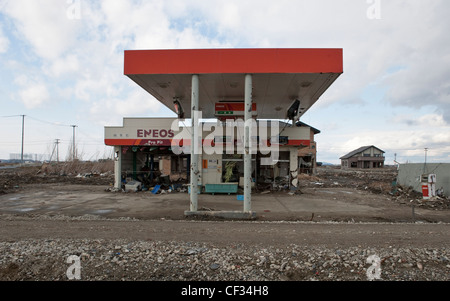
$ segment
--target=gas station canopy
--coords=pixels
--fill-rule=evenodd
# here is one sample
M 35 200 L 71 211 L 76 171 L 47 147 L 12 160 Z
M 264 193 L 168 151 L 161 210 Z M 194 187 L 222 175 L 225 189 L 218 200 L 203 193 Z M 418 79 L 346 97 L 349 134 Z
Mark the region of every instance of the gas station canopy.
M 187 118 L 191 118 L 191 91 L 193 74 L 199 75 L 199 110 L 203 112 L 202 118 L 217 118 L 219 114 L 232 114 L 236 104 L 243 104 L 245 89 L 245 75 L 250 73 L 253 77 L 253 93 L 252 97 L 256 117 L 260 119 L 286 119 L 287 110 L 296 99 L 300 100 L 299 117 L 305 113 L 321 96 L 343 72 L 343 49 L 191 49 L 189 50 L 135 50 L 125 51 L 124 74 L 135 82 L 162 103 L 175 112 L 174 103 L 175 99 L 179 100 Z

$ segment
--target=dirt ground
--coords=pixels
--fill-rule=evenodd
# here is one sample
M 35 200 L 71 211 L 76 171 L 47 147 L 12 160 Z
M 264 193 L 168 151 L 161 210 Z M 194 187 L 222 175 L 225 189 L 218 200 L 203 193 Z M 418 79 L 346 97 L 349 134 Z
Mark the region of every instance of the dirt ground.
M 339 167 L 319 167 L 315 176 L 303 175 L 299 176 L 299 189 L 294 193 L 288 189 L 281 189 L 279 185 L 270 190 L 264 185 L 252 193 L 252 210 L 257 213 L 257 221 L 309 221 L 320 222 L 333 221 L 356 222 L 450 222 L 450 199 L 441 197 L 425 202 L 420 194 L 406 187 L 401 187 L 396 183 L 397 169 L 388 167 L 378 170 L 341 170 Z M 7 169 L 0 169 L 0 214 L 8 214 L 25 216 L 54 215 L 76 216 L 91 215 L 109 218 L 132 218 L 149 220 L 158 219 L 183 220 L 187 218 L 184 213 L 189 210 L 189 197 L 187 193 L 167 190 L 153 194 L 149 190 L 136 192 L 111 192 L 114 180 L 112 162 L 89 163 L 62 163 L 58 165 L 31 166 Z M 243 203 L 236 200 L 236 195 L 214 195 L 200 194 L 199 199 L 199 211 L 242 211 Z

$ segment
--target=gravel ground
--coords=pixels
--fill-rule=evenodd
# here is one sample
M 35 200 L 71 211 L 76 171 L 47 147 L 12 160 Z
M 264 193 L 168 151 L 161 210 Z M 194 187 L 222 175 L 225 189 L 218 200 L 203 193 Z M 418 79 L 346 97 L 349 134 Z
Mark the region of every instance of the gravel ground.
M 81 279 L 86 281 L 95 280 L 132 280 L 173 281 L 260 281 L 299 280 L 369 280 L 367 273 L 374 269 L 373 279 L 377 277 L 376 271 L 367 261 L 370 255 L 378 255 L 380 259 L 380 279 L 392 281 L 403 280 L 446 281 L 450 280 L 450 251 L 445 249 L 362 249 L 358 248 L 342 249 L 333 249 L 311 248 L 294 245 L 284 248 L 235 245 L 224 248 L 218 248 L 212 245 L 194 243 L 129 241 L 121 240 L 116 241 L 56 240 L 34 240 L 0 244 L 2 257 L 0 275 L 2 280 L 68 280 L 66 273 L 71 264 L 67 264 L 68 254 L 78 255 L 81 260 Z
M 95 240 L 53 240 L 27 240 L 10 243 L 4 242 L 0 243 L 0 280 L 58 281 L 69 280 L 67 273 L 74 276 L 74 270 L 69 269 L 75 261 L 66 262 L 70 255 L 76 255 L 80 260 L 81 270 L 80 274 L 81 280 L 88 281 L 111 280 L 134 281 L 138 280 L 161 281 L 282 281 L 286 280 L 365 281 L 376 279 L 391 281 L 450 281 L 450 251 L 446 249 L 423 249 L 411 248 L 391 249 L 361 248 L 337 249 L 312 248 L 296 245 L 283 248 L 256 246 L 232 245 L 223 249 L 210 244 L 169 242 L 152 242 L 119 240 L 115 241 Z M 377 261 L 367 263 L 371 254 L 379 257 L 379 275 L 377 275 Z
M 70 255 L 76 255 L 75 259 L 79 259 L 80 279 L 84 281 L 222 281 L 365 281 L 373 280 L 392 281 L 450 281 L 450 250 L 444 247 L 440 248 L 397 247 L 393 246 L 379 247 L 365 247 L 359 246 L 349 247 L 311 246 L 295 244 L 278 246 L 269 243 L 257 244 L 231 243 L 227 245 L 221 244 L 179 241 L 151 241 L 124 239 L 70 239 L 50 238 L 48 239 L 25 239 L 17 241 L 0 241 L 0 280 L 15 281 L 58 281 L 77 280 L 72 278 L 76 270 L 72 269 L 77 262 L 68 260 Z

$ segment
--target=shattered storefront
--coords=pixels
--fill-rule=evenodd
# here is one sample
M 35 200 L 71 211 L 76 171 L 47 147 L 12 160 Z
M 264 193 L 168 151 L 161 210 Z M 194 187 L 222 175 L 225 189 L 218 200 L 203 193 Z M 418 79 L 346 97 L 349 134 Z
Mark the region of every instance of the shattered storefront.
M 124 189 L 128 183 L 139 183 L 137 189 L 151 189 L 157 184 L 169 189 L 181 189 L 188 187 L 190 176 L 191 128 L 186 126 L 176 118 L 124 118 L 122 127 L 105 127 L 105 144 L 115 148 L 115 189 Z M 281 129 L 278 122 L 260 121 L 254 124 L 252 132 L 252 140 L 255 146 L 252 156 L 252 189 L 272 190 L 289 189 L 296 190 L 298 181 L 299 157 L 299 150 L 311 146 L 310 130 L 307 126 L 295 127 L 285 123 Z M 234 120 L 230 122 L 212 121 L 202 123 L 200 150 L 199 154 L 200 172 L 197 176 L 200 192 L 212 193 L 229 192 L 236 193 L 238 188 L 243 186 L 244 170 L 243 145 L 243 128 Z

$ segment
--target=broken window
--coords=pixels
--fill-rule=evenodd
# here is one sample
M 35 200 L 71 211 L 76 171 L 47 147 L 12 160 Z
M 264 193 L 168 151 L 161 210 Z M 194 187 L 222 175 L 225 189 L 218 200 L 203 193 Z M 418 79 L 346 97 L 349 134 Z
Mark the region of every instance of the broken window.
M 310 155 L 308 156 L 299 157 L 299 172 L 303 174 L 312 174 L 313 172 L 313 157 Z
M 172 156 L 171 159 L 171 172 L 176 173 L 180 173 L 187 172 L 187 159 L 186 157 L 178 156 Z

